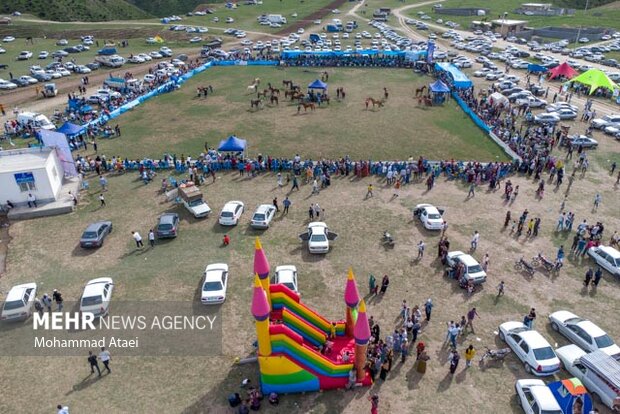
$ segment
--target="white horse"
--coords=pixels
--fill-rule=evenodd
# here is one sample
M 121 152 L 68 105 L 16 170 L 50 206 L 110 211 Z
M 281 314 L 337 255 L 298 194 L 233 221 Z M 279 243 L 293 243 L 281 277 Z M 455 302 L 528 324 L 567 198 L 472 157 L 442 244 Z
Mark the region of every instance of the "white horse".
M 257 91 L 257 89 L 258 85 L 256 84 L 252 84 L 247 87 L 247 90 L 253 92 L 251 93 L 256 93 Z

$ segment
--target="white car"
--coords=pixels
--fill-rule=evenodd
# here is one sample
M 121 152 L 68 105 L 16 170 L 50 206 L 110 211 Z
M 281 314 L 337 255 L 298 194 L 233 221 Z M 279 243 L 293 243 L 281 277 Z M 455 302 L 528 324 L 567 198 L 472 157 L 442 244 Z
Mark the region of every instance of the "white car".
M 83 74 L 91 73 L 91 69 L 84 65 L 77 65 L 74 70 L 76 73 Z
M 198 36 L 194 36 L 196 37 L 192 37 L 189 41 L 191 43 L 197 43 L 202 42 L 202 37 Z
M 329 241 L 333 241 L 337 239 L 338 235 L 335 233 L 329 231 L 325 222 L 310 222 L 307 231 L 299 235 L 300 241 L 307 241 L 310 254 L 326 254 L 329 250 Z
M 160 48 L 159 53 L 164 56 L 168 56 L 168 57 L 172 55 L 172 50 L 169 48 L 165 46 Z
M 274 284 L 282 284 L 293 291 L 299 294 L 298 287 L 298 283 L 297 270 L 294 265 L 283 265 L 277 267 L 275 271 Z
M 566 102 L 557 102 L 549 105 L 546 110 L 548 112 L 555 112 L 562 109 L 568 109 L 574 112 L 578 112 L 578 107 L 574 105 L 570 104 Z
M 254 43 L 252 41 L 248 39 L 245 39 L 240 42 L 240 44 L 243 46 L 250 46 Z
M 45 51 L 41 51 L 38 55 L 38 59 L 47 59 L 49 56 L 49 52 Z
M 441 230 L 443 226 L 444 221 L 442 217 L 444 211 L 442 208 L 441 210 L 430 204 L 418 204 L 413 211 L 414 217 L 418 217 L 426 229 L 431 230 Z
M 19 78 L 22 82 L 26 82 L 29 84 L 34 84 L 38 83 L 38 80 L 32 77 L 27 75 L 24 75 L 19 77 Z
M 70 76 L 71 74 L 72 73 L 68 70 L 62 67 L 57 70 L 58 74 L 59 72 L 63 77 L 67 76 Z
M 552 328 L 566 337 L 572 342 L 588 352 L 592 352 L 598 350 L 602 351 L 620 361 L 620 349 L 609 336 L 608 334 L 592 322 L 579 317 L 568 311 L 558 311 L 548 315 Z
M 601 118 L 594 119 L 591 124 L 594 128 L 599 129 L 603 129 L 608 126 L 613 126 L 620 125 L 620 115 L 614 114 L 610 115 L 607 115 Z
M 85 313 L 92 313 L 96 317 L 105 317 L 108 313 L 114 285 L 112 278 L 108 277 L 103 277 L 91 280 L 86 284 L 80 300 L 80 312 Z
M 492 72 L 492 70 L 488 68 L 482 68 L 482 69 L 475 71 L 473 75 L 475 76 L 473 77 L 484 77 L 488 74 Z
M 235 20 L 231 17 L 227 17 L 226 19 L 226 23 L 233 23 L 234 21 Z
M 219 224 L 225 226 L 233 226 L 238 224 L 239 219 L 242 214 L 244 210 L 244 203 L 240 201 L 230 201 L 225 204 L 220 213 L 219 218 Z
M 146 83 L 150 83 L 155 81 L 156 79 L 155 75 L 151 74 L 146 74 L 143 78 L 143 82 Z
M 68 44 L 68 40 L 66 39 L 59 39 L 56 43 L 57 46 L 67 46 Z
M 6 43 L 15 41 L 15 37 L 11 36 L 6 36 L 1 40 Z
M 253 215 L 251 221 L 251 227 L 259 229 L 267 229 L 275 215 L 276 209 L 274 205 L 268 204 L 264 204 L 258 206 Z
M 544 100 L 533 96 L 527 96 L 529 97 L 520 98 L 515 101 L 518 106 L 522 106 L 527 105 L 531 108 L 542 108 L 546 106 L 548 102 Z
M 201 293 L 201 304 L 208 305 L 221 304 L 226 300 L 226 296 L 228 277 L 228 265 L 224 263 L 209 264 L 205 270 Z
M 146 43 L 149 44 L 156 44 L 158 40 L 153 37 L 149 37 L 146 39 Z
M 603 268 L 615 276 L 620 277 L 620 252 L 614 248 L 609 246 L 604 246 L 603 245 L 596 247 L 591 247 L 588 251 L 588 255 L 598 264 Z
M 2 54 L 6 53 L 6 49 L 0 47 L 0 54 Z
M 537 123 L 541 123 L 539 124 L 546 123 L 555 124 L 559 122 L 560 122 L 560 116 L 555 113 L 542 113 L 544 114 L 539 114 L 534 116 L 534 122 Z
M 472 256 L 461 251 L 453 251 L 447 253 L 447 263 L 451 268 L 455 268 L 459 263 L 463 263 L 464 267 L 464 273 L 462 277 L 467 281 L 471 281 L 475 284 L 481 284 L 485 282 L 487 276 L 481 265 Z
M 523 411 L 527 414 L 564 414 L 550 388 L 541 379 L 522 379 L 516 381 L 515 388 Z
M 0 315 L 0 319 L 4 321 L 13 320 L 26 320 L 32 313 L 32 309 L 36 295 L 37 289 L 37 284 L 33 282 L 15 286 L 11 288 L 7 295 Z
M 575 119 L 577 116 L 577 112 L 570 110 L 572 109 L 566 108 L 561 108 L 554 112 L 550 112 L 547 114 L 557 114 L 560 119 L 563 120 L 568 120 Z
M 16 89 L 17 87 L 17 85 L 11 82 L 4 80 L 0 79 L 0 90 L 7 90 Z
M 499 337 L 508 344 L 508 345 L 523 363 L 527 373 L 539 376 L 553 375 L 560 370 L 560 362 L 551 346 L 545 338 L 538 332 L 530 329 L 521 322 L 511 321 L 503 323 L 499 327 Z
M 139 63 L 144 63 L 145 61 L 143 58 L 138 55 L 133 55 L 128 58 L 127 62 L 130 63 L 138 64 Z
M 145 53 L 141 53 L 136 56 L 138 56 L 144 60 L 145 62 L 147 61 L 151 61 L 152 59 L 152 57 Z
M 163 58 L 163 55 L 157 51 L 153 51 L 149 53 L 149 56 L 154 59 L 159 59 Z
M 33 53 L 29 51 L 22 51 L 22 53 L 21 51 L 17 57 L 17 60 L 27 60 L 33 57 Z

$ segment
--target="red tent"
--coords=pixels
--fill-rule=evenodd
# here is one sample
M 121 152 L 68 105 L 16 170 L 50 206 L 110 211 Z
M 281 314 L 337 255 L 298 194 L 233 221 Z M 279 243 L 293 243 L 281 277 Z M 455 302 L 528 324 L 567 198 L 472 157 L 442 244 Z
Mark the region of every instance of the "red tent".
M 555 78 L 559 76 L 563 76 L 567 78 L 567 79 L 571 79 L 572 78 L 578 74 L 578 72 L 569 66 L 567 62 L 565 62 L 560 65 L 554 68 L 549 71 L 550 75 L 549 79 L 551 79 Z

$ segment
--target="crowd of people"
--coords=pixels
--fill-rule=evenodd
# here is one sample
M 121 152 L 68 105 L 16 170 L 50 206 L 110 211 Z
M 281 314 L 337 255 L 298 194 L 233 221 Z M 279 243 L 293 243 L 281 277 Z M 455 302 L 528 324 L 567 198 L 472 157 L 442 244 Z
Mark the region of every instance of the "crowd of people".
M 301 54 L 283 59 L 281 63 L 285 66 L 308 67 L 370 67 L 393 68 L 414 68 L 414 62 L 402 55 L 370 55 L 358 54 L 346 56 L 336 56 L 309 54 Z

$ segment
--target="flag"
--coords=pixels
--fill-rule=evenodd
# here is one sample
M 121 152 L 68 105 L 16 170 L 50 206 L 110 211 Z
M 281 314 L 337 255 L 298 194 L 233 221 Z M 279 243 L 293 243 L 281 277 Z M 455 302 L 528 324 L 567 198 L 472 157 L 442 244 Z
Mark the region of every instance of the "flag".
M 427 55 L 426 59 L 427 63 L 431 64 L 433 61 L 433 56 L 435 47 L 435 43 L 430 41 L 427 44 Z
M 160 36 L 158 35 L 154 37 L 155 42 L 160 43 L 164 43 L 164 39 Z

